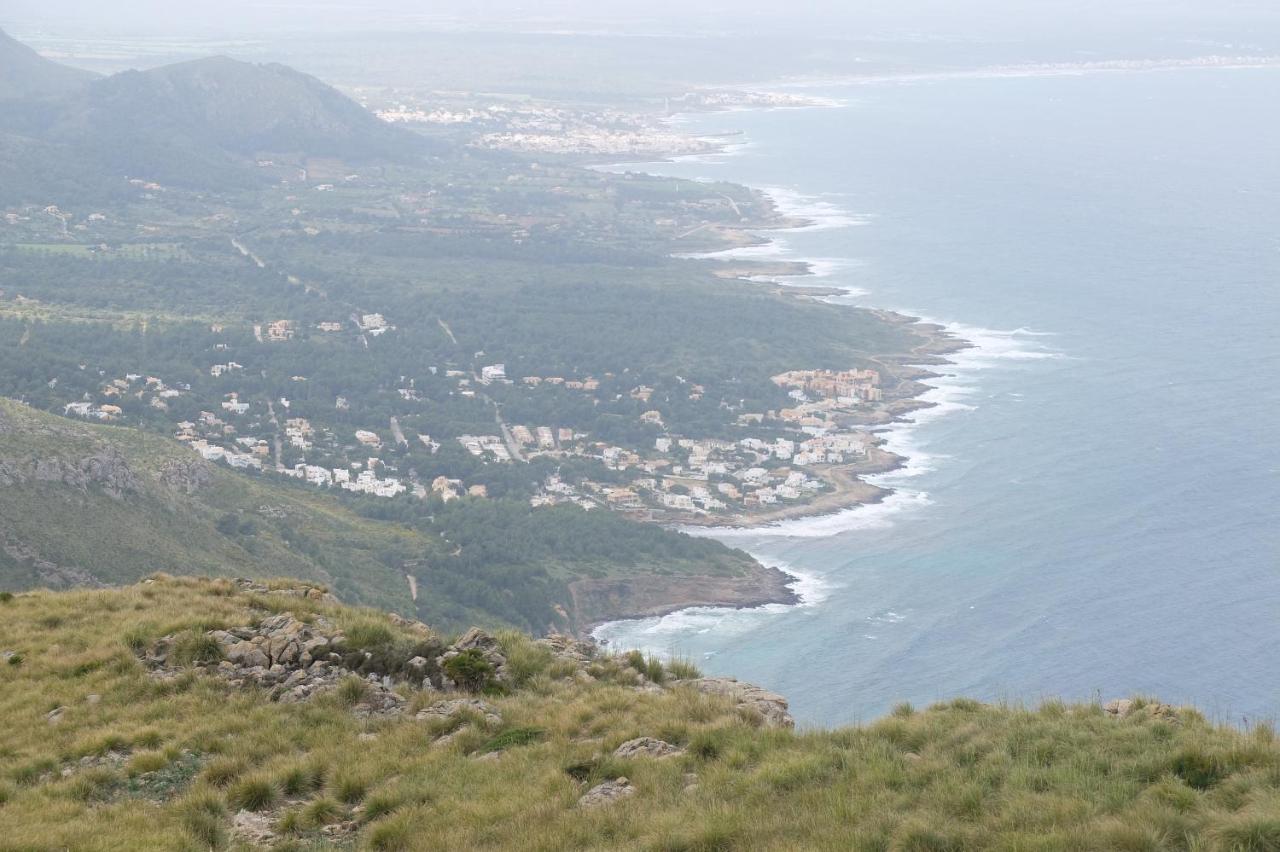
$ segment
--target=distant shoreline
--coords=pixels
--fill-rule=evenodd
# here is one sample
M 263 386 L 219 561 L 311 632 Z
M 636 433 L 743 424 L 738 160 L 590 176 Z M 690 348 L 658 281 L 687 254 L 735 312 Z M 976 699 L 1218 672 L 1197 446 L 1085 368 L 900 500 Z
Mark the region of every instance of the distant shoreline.
M 811 470 L 829 484 L 829 489 L 802 503 L 723 516 L 671 515 L 657 520 L 667 526 L 702 529 L 711 537 L 718 531 L 748 532 L 754 529 L 767 529 L 784 521 L 828 516 L 859 507 L 881 503 L 895 491 L 868 482 L 862 477 L 889 473 L 905 466 L 910 458 L 884 450 L 882 441 L 870 449 L 865 460 L 852 464 L 814 466 Z M 732 257 L 736 249 L 768 246 L 777 240 L 761 232 L 801 230 L 821 224 L 787 209 L 766 189 L 750 187 L 768 199 L 775 215 L 769 223 L 749 224 L 725 234 L 736 244 L 720 251 L 698 253 L 710 259 L 722 251 L 724 266 L 712 274 L 757 283 L 770 282 L 794 297 L 819 300 L 856 295 L 850 288 L 782 282 L 783 277 L 800 281 L 814 274 L 811 260 L 783 258 L 760 261 Z M 946 356 L 973 346 L 941 326 L 897 312 L 861 306 L 851 306 L 877 315 L 885 322 L 906 327 L 920 339 L 911 352 L 879 355 L 874 359 L 901 372 L 896 378 L 911 385 L 909 391 L 876 407 L 859 426 L 882 428 L 903 422 L 908 414 L 936 405 L 920 398 L 934 388 L 924 382 L 938 375 L 928 368 L 950 364 Z M 770 605 L 800 606 L 805 600 L 792 588 L 799 578 L 776 568 L 757 561 L 764 573 L 741 582 L 714 601 L 703 595 L 692 597 L 684 589 L 671 588 L 669 577 L 665 602 L 631 600 L 632 606 L 620 606 L 616 615 L 592 618 L 581 632 L 592 635 L 606 624 L 666 616 L 696 608 L 752 609 Z M 649 165 L 704 156 L 677 154 L 649 161 Z M 644 164 L 616 163 L 611 168 Z M 788 578 L 779 586 L 776 582 L 779 575 Z M 728 145 L 713 153 L 727 153 Z

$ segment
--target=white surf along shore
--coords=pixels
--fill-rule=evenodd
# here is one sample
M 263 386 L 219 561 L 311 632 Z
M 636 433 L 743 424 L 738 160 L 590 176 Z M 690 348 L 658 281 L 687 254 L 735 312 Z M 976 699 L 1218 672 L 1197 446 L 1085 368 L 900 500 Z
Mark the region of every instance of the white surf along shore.
M 713 632 L 727 639 L 749 633 L 762 622 L 817 607 L 829 597 L 833 581 L 799 566 L 753 551 L 752 544 L 773 539 L 815 539 L 892 526 L 901 514 L 923 511 L 932 502 L 929 493 L 914 482 L 947 458 L 927 451 L 918 433 L 923 427 L 943 417 L 975 409 L 971 398 L 978 392 L 977 373 L 1003 364 L 1063 357 L 1036 341 L 1051 334 L 1027 329 L 999 330 L 930 318 L 908 307 L 867 304 L 868 291 L 851 285 L 823 280 L 821 285 L 841 292 L 823 298 L 830 303 L 890 310 L 941 327 L 969 347 L 947 355 L 948 364 L 928 366 L 940 376 L 928 380 L 929 390 L 918 398 L 929 405 L 873 431 L 882 439 L 884 448 L 904 459 L 901 467 L 886 473 L 864 477 L 868 482 L 893 491 L 882 502 L 851 507 L 829 514 L 800 517 L 758 527 L 691 527 L 683 530 L 692 535 L 714 538 L 749 551 L 757 560 L 794 578 L 788 585 L 798 598 L 796 604 L 771 604 L 755 608 L 693 607 L 658 617 L 607 622 L 591 631 L 595 639 L 619 647 L 638 648 L 660 656 L 671 656 L 680 636 Z M 848 211 L 834 197 L 810 196 L 790 187 L 760 187 L 784 216 L 808 223 L 781 233 L 770 232 L 767 243 L 715 252 L 680 255 L 691 258 L 779 260 L 805 263 L 809 272 L 795 276 L 765 276 L 758 279 L 784 285 L 811 286 L 815 279 L 825 279 L 860 266 L 854 257 L 809 258 L 795 253 L 786 234 L 858 227 L 874 224 L 875 216 Z M 670 162 L 716 164 L 751 147 L 749 141 L 733 145 L 720 152 L 673 158 Z M 616 169 L 643 167 L 661 172 L 660 163 L 629 163 L 610 167 Z M 833 101 L 814 108 L 831 108 L 842 104 Z

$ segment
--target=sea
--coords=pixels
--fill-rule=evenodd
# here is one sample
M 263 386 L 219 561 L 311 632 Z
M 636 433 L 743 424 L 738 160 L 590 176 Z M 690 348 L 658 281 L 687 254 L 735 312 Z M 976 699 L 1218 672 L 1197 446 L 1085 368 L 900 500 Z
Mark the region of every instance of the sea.
M 1280 66 L 1151 62 L 1021 68 L 809 83 L 789 90 L 814 97 L 821 107 L 725 112 L 678 119 L 691 134 L 742 133 L 726 153 L 627 168 L 756 186 L 814 225 L 781 234 L 753 255 L 812 261 L 816 283 L 844 289 L 836 301 L 896 310 L 944 325 L 974 346 L 952 358 L 926 399 L 936 405 L 885 431 L 886 446 L 908 458 L 904 469 L 874 479 L 895 491 L 884 503 L 761 529 L 713 533 L 718 538 L 792 574 L 803 602 L 745 610 L 695 608 L 660 618 L 607 624 L 596 633 L 611 644 L 691 659 L 706 673 L 736 676 L 786 694 L 802 727 L 872 721 L 903 701 L 920 707 L 959 696 L 1031 706 L 1052 699 L 1090 702 L 1140 694 L 1197 706 L 1215 720 L 1243 725 L 1280 716 L 1280 109 Z

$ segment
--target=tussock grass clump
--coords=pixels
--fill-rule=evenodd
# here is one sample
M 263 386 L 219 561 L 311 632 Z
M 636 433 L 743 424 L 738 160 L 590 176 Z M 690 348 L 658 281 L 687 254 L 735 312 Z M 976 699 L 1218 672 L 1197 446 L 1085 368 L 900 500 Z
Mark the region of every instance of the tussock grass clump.
M 378 852 L 407 852 L 416 848 L 414 844 L 415 832 L 415 822 L 413 813 L 409 812 L 388 817 L 373 824 L 368 835 L 369 848 Z
M 336 695 L 339 702 L 347 706 L 353 706 L 360 703 L 368 693 L 368 684 L 360 678 L 355 676 L 348 676 L 342 680 L 336 691 Z
M 190 629 L 183 632 L 175 638 L 172 659 L 175 664 L 184 667 L 201 664 L 216 663 L 223 659 L 221 647 L 216 640 L 209 636 L 205 632 L 194 629 Z
M 276 804 L 280 797 L 280 791 L 273 779 L 265 775 L 255 775 L 243 779 L 233 784 L 227 792 L 227 802 L 233 809 L 253 811 L 265 810 Z
M 165 768 L 170 763 L 170 759 L 163 752 L 155 751 L 146 751 L 135 754 L 128 763 L 127 771 L 130 776 L 135 776 L 158 771 Z
M 227 757 L 223 757 L 213 761 L 206 767 L 201 776 L 202 780 L 213 787 L 222 788 L 228 786 L 239 778 L 246 771 L 247 765 L 242 759 Z
M 375 821 L 396 811 L 402 805 L 402 800 L 399 795 L 386 791 L 380 791 L 372 794 L 366 798 L 363 804 L 364 809 L 361 815 L 362 821 L 367 822 Z
M 327 775 L 327 771 L 324 765 L 314 762 L 303 764 L 295 764 L 284 771 L 279 778 L 279 785 L 284 794 L 291 797 L 297 797 L 315 792 L 323 788 Z
M 692 661 L 684 658 L 674 658 L 666 662 L 666 670 L 670 677 L 675 680 L 690 680 L 702 677 L 702 673 Z
M 331 786 L 333 795 L 341 802 L 351 805 L 358 804 L 366 795 L 369 785 L 366 779 L 350 773 L 344 773 L 334 778 Z
M 300 818 L 299 826 L 303 830 L 313 830 L 332 823 L 338 821 L 344 813 L 343 807 L 335 799 L 322 797 L 314 800 L 308 804 L 299 812 Z
M 227 811 L 222 798 L 208 791 L 202 791 L 189 795 L 178 804 L 177 809 L 181 825 L 189 837 L 201 848 L 220 848 L 225 844 Z

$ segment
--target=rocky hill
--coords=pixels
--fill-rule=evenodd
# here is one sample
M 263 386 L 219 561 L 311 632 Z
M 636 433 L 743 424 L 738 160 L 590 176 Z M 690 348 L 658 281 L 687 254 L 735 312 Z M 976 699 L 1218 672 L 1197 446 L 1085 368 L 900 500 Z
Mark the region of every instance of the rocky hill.
M 0 73 L 0 200 L 9 203 L 102 199 L 124 192 L 129 178 L 175 187 L 220 192 L 254 188 L 279 179 L 280 172 L 261 168 L 264 157 L 282 160 L 276 165 L 305 168 L 310 158 L 328 158 L 351 166 L 418 162 L 431 146 L 419 135 L 385 123 L 335 89 L 310 76 L 278 64 L 261 65 L 216 57 L 96 79 L 39 57 L 24 46 L 0 34 L 0 70 L 12 67 L 12 80 Z
M 795 731 L 784 698 L 730 679 L 702 677 L 688 664 L 612 654 L 564 636 L 535 640 L 518 633 L 442 635 L 415 621 L 340 605 L 321 587 L 304 583 L 158 578 L 125 589 L 0 594 L 0 847 L 29 850 L 371 849 L 376 850 L 529 849 L 1274 850 L 1280 835 L 1280 748 L 1269 725 L 1247 730 L 1215 727 L 1194 711 L 1142 700 L 1075 706 L 1051 702 L 1033 710 L 956 699 L 920 711 L 903 705 L 885 720 L 841 730 Z

